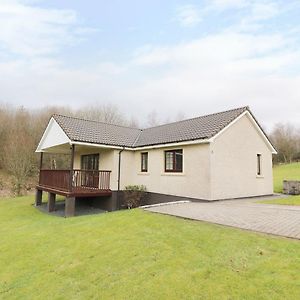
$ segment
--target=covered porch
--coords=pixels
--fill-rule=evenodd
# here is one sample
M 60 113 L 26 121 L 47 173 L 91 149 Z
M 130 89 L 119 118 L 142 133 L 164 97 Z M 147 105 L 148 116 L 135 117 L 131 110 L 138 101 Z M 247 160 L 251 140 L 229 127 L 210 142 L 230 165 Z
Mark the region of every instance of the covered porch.
M 98 147 L 79 146 L 74 144 L 65 144 L 43 149 L 40 153 L 40 163 L 39 180 L 36 189 L 36 193 L 35 206 L 42 206 L 43 191 L 48 193 L 47 212 L 53 212 L 59 208 L 55 206 L 57 194 L 65 197 L 64 213 L 65 217 L 70 217 L 75 215 L 75 207 L 80 199 L 87 202 L 91 199 L 105 200 L 112 195 L 110 184 L 111 170 L 103 170 L 99 169 L 99 155 L 100 151 Z M 61 168 L 55 164 L 51 164 L 51 168 L 49 168 L 49 162 L 47 167 L 43 157 L 47 154 L 68 154 L 69 168 Z M 93 154 L 80 155 L 83 153 L 97 153 Z
M 114 145 L 113 139 L 115 132 L 114 130 L 112 136 L 107 137 L 107 124 L 105 124 L 57 115 L 53 115 L 49 121 L 37 148 L 36 152 L 40 154 L 40 166 L 39 179 L 36 188 L 35 206 L 42 206 L 43 193 L 48 193 L 47 212 L 53 212 L 57 209 L 56 202 L 57 195 L 65 197 L 64 208 L 64 217 L 75 216 L 75 206 L 81 204 L 87 204 L 106 211 L 110 211 L 118 209 L 119 205 L 119 194 L 120 172 L 120 155 L 117 154 L 125 147 Z M 110 130 L 115 129 L 114 125 Z

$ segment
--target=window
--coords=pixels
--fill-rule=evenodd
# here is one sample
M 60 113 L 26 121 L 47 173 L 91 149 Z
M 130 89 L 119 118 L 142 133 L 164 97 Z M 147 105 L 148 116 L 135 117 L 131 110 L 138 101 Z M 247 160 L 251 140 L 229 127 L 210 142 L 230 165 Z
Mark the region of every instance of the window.
M 148 152 L 144 152 L 146 153 L 141 153 L 141 172 L 148 172 Z
M 81 169 L 86 170 L 98 170 L 99 168 L 99 154 L 91 154 L 87 155 L 82 155 L 81 158 Z
M 165 172 L 182 172 L 183 168 L 183 153 L 182 149 L 177 150 L 165 151 Z
M 262 175 L 261 162 L 261 154 L 257 154 L 257 174 L 258 176 Z

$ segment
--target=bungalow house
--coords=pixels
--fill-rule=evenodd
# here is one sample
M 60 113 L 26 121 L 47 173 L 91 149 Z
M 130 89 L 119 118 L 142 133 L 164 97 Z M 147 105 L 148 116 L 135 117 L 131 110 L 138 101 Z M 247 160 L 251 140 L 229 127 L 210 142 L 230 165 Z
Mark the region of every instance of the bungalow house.
M 154 203 L 179 200 L 185 198 L 208 201 L 265 195 L 273 194 L 272 167 L 272 154 L 276 154 L 276 150 L 247 106 L 226 111 L 145 129 L 132 128 L 59 115 L 52 116 L 36 150 L 41 153 L 41 165 L 39 181 L 36 194 L 36 205 L 40 205 L 43 191 L 48 192 L 48 211 L 54 210 L 56 194 L 66 196 L 65 215 L 70 216 L 75 215 L 75 203 L 77 198 L 90 198 L 97 204 L 108 210 L 119 209 L 123 188 L 128 185 L 145 185 L 149 192 L 148 203 Z M 68 153 L 72 156 L 70 166 L 68 170 L 43 169 L 43 153 Z

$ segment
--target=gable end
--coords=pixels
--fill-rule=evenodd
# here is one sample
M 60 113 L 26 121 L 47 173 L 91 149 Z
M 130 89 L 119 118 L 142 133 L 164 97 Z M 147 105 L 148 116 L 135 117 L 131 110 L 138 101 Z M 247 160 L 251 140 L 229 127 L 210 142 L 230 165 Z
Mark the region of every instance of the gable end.
M 56 121 L 52 116 L 41 139 L 36 150 L 36 152 L 43 152 L 44 149 L 46 149 L 57 146 L 65 144 L 71 144 L 71 141 L 59 124 Z
M 224 131 L 228 130 L 234 124 L 243 117 L 246 116 L 248 117 L 252 124 L 258 132 L 261 137 L 267 145 L 272 153 L 273 154 L 277 154 L 277 152 L 275 148 L 258 122 L 253 115 L 250 110 L 247 110 L 244 112 L 235 119 L 224 128 L 215 135 L 209 139 L 209 142 L 213 142 L 218 136 L 224 133 Z

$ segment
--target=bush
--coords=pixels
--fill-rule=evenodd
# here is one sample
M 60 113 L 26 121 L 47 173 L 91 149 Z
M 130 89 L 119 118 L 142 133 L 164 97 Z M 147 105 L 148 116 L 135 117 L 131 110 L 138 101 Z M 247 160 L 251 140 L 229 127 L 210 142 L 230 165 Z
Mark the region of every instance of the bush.
M 19 181 L 14 178 L 12 179 L 11 192 L 12 192 L 14 196 L 22 196 L 23 185 L 22 182 Z
M 147 191 L 146 186 L 142 185 L 129 185 L 125 187 L 124 196 L 124 200 L 125 204 L 129 209 L 137 207 L 141 205 L 141 202 Z

